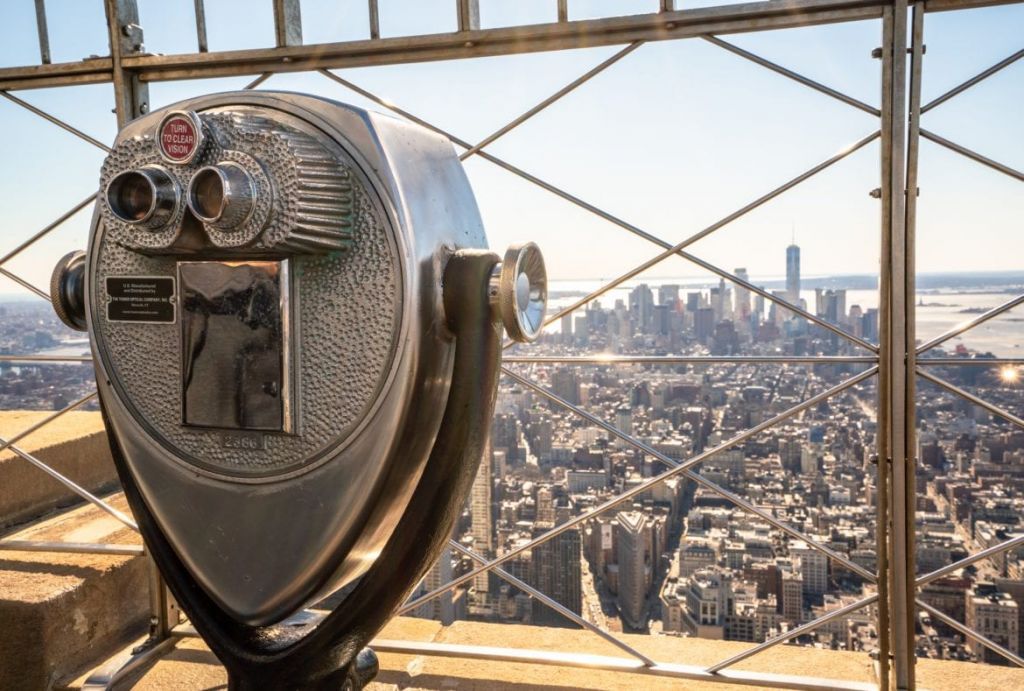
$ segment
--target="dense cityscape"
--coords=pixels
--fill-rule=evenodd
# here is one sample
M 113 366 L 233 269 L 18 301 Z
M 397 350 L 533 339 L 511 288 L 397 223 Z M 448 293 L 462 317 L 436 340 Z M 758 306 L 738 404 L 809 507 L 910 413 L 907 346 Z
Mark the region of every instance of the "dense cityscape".
M 877 592 L 864 574 L 876 571 L 876 390 L 873 376 L 736 443 L 717 450 L 724 442 L 867 369 L 861 363 L 571 364 L 551 360 L 581 355 L 790 356 L 868 355 L 863 348 L 745 289 L 721 284 L 705 288 L 641 284 L 610 306 L 598 301 L 562 319 L 560 331 L 548 334 L 528 352 L 548 361 L 513 364 L 513 368 L 554 396 L 504 377 L 492 432 L 492 449 L 484 459 L 457 536 L 463 546 L 487 558 L 501 557 L 543 534 L 554 535 L 504 563 L 505 571 L 605 630 L 761 642 Z M 1024 431 L 938 387 L 921 384 L 916 558 L 923 575 L 1018 533 L 1024 505 Z M 1024 580 L 1019 549 L 931 581 L 920 592 L 920 599 L 1016 653 L 1022 649 Z M 497 573 L 478 575 L 455 590 L 422 605 L 416 614 L 448 622 L 458 619 L 577 626 Z M 813 305 L 800 304 L 800 250 L 795 244 L 786 251 L 786 287 L 777 294 L 854 336 L 877 343 L 878 311 L 848 302 L 845 289 L 816 289 Z M 863 607 L 837 617 L 789 642 L 844 650 L 876 649 L 875 608 Z M 999 663 L 1006 661 L 923 611 L 918 611 L 918 655 Z M 1010 411 L 1019 397 L 1013 372 L 984 366 L 934 367 L 935 373 Z M 420 596 L 479 564 L 449 549 L 420 586 Z M 658 484 L 650 479 L 699 453 L 706 456 L 690 478 L 678 474 Z M 632 489 L 632 498 L 560 532 L 551 530 Z M 566 403 L 612 425 L 638 442 L 633 444 L 572 411 Z M 961 346 L 930 355 L 978 359 L 986 356 Z M 737 505 L 727 494 L 760 507 L 774 523 Z
M 539 389 L 505 376 L 502 381 L 490 444 L 455 536 L 463 547 L 488 560 L 522 550 L 502 566 L 507 575 L 541 591 L 567 610 L 609 631 L 761 642 L 876 593 L 868 574 L 876 571 L 876 390 L 873 376 L 748 435 L 744 432 L 870 368 L 870 362 L 743 362 L 729 357 L 869 356 L 862 347 L 746 289 L 721 282 L 717 285 L 640 284 L 609 301 L 606 296 L 569 315 L 526 352 L 534 361 L 508 364 Z M 920 382 L 916 567 L 920 576 L 1024 532 L 1024 431 L 978 406 L 924 381 Z M 932 580 L 919 593 L 921 600 L 1014 652 L 1024 651 L 1024 551 L 1019 548 Z M 460 619 L 576 627 L 572 621 L 496 572 L 479 574 L 461 586 L 420 606 L 413 614 L 449 622 Z M 6 409 L 58 409 L 93 389 L 91 366 L 6 360 L 1 363 L 0 404 Z M 61 326 L 47 304 L 27 301 L 0 305 L 0 355 L 87 355 L 88 342 Z M 877 343 L 879 314 L 876 308 L 850 303 L 843 288 L 816 288 L 812 305 L 801 299 L 800 249 L 792 244 L 786 251 L 786 283 L 776 294 L 857 338 Z M 1012 413 L 1020 392 L 1015 369 L 976 365 L 932 367 L 929 371 Z M 791 643 L 845 650 L 873 650 L 877 647 L 876 609 L 864 606 L 792 639 Z M 1002 663 L 1004 658 L 965 638 L 946 622 L 918 610 L 918 655 Z M 479 565 L 465 554 L 448 549 L 415 594 L 425 594 Z M 712 363 L 589 362 L 571 365 L 557 359 L 593 355 L 723 357 Z M 929 354 L 975 361 L 991 356 L 960 345 Z M 698 454 L 705 460 L 661 482 L 652 479 Z M 632 497 L 594 516 L 582 516 L 626 491 Z M 629 436 L 619 436 L 577 413 L 589 414 Z M 548 540 L 524 550 L 524 544 L 544 534 Z

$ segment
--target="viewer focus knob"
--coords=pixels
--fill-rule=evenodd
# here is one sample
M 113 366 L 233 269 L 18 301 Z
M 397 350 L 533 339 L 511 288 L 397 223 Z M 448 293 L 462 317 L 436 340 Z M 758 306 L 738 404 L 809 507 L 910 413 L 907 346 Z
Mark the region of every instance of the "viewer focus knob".
M 501 263 L 496 266 L 491 281 L 491 302 L 497 309 L 506 332 L 512 340 L 525 343 L 535 341 L 539 335 L 542 327 L 547 304 L 547 277 L 543 256 L 535 242 L 509 246 Z
M 85 252 L 80 250 L 69 253 L 59 260 L 52 273 L 50 284 L 50 296 L 53 309 L 60 320 L 70 328 L 80 331 L 87 331 L 85 312 Z

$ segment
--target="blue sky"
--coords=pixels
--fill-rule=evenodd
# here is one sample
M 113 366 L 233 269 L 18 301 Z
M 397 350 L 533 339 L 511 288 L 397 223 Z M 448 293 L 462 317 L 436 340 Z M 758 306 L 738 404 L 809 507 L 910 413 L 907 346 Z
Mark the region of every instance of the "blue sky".
M 487 149 L 500 157 L 671 242 L 678 242 L 876 129 L 878 120 L 697 39 L 646 45 Z M 877 142 L 693 247 L 694 253 L 727 269 L 746 266 L 752 276 L 773 277 L 784 272 L 784 249 L 794 232 L 803 250 L 804 274 L 877 272 L 879 203 L 868 195 L 879 184 Z M 341 75 L 465 139 L 477 141 L 617 51 L 611 48 L 348 70 Z M 1024 185 L 922 141 L 918 266 L 920 271 L 1021 269 L 1024 238 Z M 609 278 L 659 252 L 657 248 L 479 159 L 466 161 L 493 247 L 500 249 L 515 240 L 536 239 L 545 251 L 553 278 Z M 8 102 L 0 100 L 0 125 L 9 136 L 0 168 L 0 195 L 6 247 L 31 234 L 94 190 L 103 153 Z M 881 22 L 869 21 L 724 38 L 876 106 L 878 102 L 880 63 L 869 56 L 880 41 Z M 927 16 L 924 100 L 926 101 L 1024 46 L 1024 5 Z M 1024 59 L 925 116 L 924 126 L 1018 169 L 1024 169 Z M 53 61 L 71 61 L 108 53 L 101 0 L 47 0 Z M 270 46 L 274 37 L 270 1 L 206 0 L 211 51 Z M 106 142 L 115 137 L 111 87 L 101 85 L 22 92 L 18 95 Z M 192 0 L 138 0 L 147 51 L 167 54 L 195 50 Z M 366 38 L 368 27 L 364 0 L 304 0 L 302 7 L 306 43 Z M 384 36 L 450 31 L 455 27 L 454 0 L 380 0 Z M 0 67 L 39 61 L 32 0 L 6 0 L 0 9 Z M 90 214 L 82 213 L 44 242 L 11 262 L 10 267 L 43 286 L 57 255 L 84 245 Z M 555 0 L 480 0 L 484 27 L 554 19 Z M 260 88 L 307 91 L 358 105 L 381 109 L 318 74 L 275 75 Z M 240 88 L 248 78 L 152 84 L 154 108 L 202 93 Z M 569 0 L 573 19 L 652 10 L 657 0 Z M 675 257 L 649 272 L 649 277 L 702 275 L 700 270 Z

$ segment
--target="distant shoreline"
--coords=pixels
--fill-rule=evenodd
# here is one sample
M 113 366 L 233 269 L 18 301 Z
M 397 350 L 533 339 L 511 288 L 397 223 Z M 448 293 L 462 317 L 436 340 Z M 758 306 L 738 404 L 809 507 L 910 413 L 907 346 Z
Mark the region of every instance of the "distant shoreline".
M 998 271 L 994 272 L 930 272 L 917 274 L 917 294 L 933 294 L 948 290 L 955 290 L 960 293 L 985 293 L 1020 292 L 1024 287 L 1024 271 Z M 851 274 L 847 275 L 816 276 L 801 277 L 801 290 L 827 289 L 874 290 L 878 288 L 878 276 L 870 274 Z M 644 283 L 659 285 L 678 283 L 692 289 L 706 288 L 718 285 L 718 280 L 712 277 L 694 276 L 654 277 L 629 281 L 623 287 Z M 612 278 L 566 279 L 555 279 L 550 280 L 552 297 L 559 295 L 567 297 L 587 294 L 564 284 L 591 283 L 603 284 Z M 24 293 L 0 293 L 0 304 L 29 303 L 41 302 L 40 298 Z M 785 289 L 785 277 L 759 278 L 755 276 L 749 279 L 753 284 L 766 289 Z

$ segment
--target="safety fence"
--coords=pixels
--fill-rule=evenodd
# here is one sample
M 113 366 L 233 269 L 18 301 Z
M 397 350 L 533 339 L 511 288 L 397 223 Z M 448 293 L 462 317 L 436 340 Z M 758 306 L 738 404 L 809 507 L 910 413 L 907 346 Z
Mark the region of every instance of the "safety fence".
M 149 83 L 196 78 L 254 75 L 246 89 L 260 88 L 278 72 L 313 72 L 393 113 L 449 138 L 461 150 L 460 159 L 479 158 L 652 245 L 652 256 L 547 317 L 545 325 L 554 324 L 674 256 L 827 331 L 853 348 L 856 355 L 788 356 L 526 356 L 508 353 L 502 371 L 507 380 L 576 416 L 664 466 L 662 471 L 492 559 L 452 539 L 450 547 L 478 565 L 406 604 L 399 613 L 410 612 L 485 573 L 492 573 L 627 653 L 627 658 L 393 641 L 376 641 L 377 650 L 598 668 L 688 679 L 797 688 L 865 688 L 865 683 L 736 671 L 736 663 L 860 610 L 874 613 L 879 638 L 876 668 L 879 687 L 914 688 L 915 612 L 919 607 L 965 636 L 1024 667 L 1022 657 L 918 598 L 920 588 L 959 570 L 1024 546 L 1024 536 L 1013 537 L 923 575 L 915 572 L 915 400 L 918 377 L 1024 429 L 1022 418 L 934 374 L 937 367 L 1022 365 L 1024 360 L 1003 357 L 983 361 L 928 356 L 928 352 L 1024 302 L 1022 294 L 918 346 L 915 334 L 915 224 L 918 180 L 918 149 L 921 138 L 1024 183 L 1024 173 L 921 126 L 921 117 L 1024 57 L 1023 48 L 923 105 L 920 98 L 927 14 L 942 11 L 965 11 L 997 3 L 968 0 L 891 1 L 867 0 L 799 0 L 677 10 L 674 0 L 661 0 L 639 15 L 573 20 L 569 0 L 555 0 L 554 23 L 481 29 L 478 0 L 454 0 L 450 5 L 458 27 L 454 33 L 381 38 L 379 0 L 368 0 L 369 36 L 342 43 L 303 45 L 300 0 L 274 0 L 275 47 L 210 53 L 203 0 L 194 0 L 197 53 L 155 56 L 141 51 L 143 33 L 135 0 L 104 0 L 111 55 L 73 63 L 52 64 L 44 0 L 35 0 L 41 64 L 0 69 L 0 96 L 106 152 L 109 146 L 31 103 L 30 89 L 111 82 L 119 125 L 149 110 Z M 487 150 L 524 123 L 653 42 L 685 39 L 705 42 L 875 118 L 878 123 L 834 154 L 685 238 L 663 238 Z M 872 586 L 869 594 L 705 668 L 655 660 L 504 569 L 520 555 L 676 477 L 687 479 L 820 553 Z M 690 246 L 761 207 L 876 141 L 880 143 L 878 199 L 881 254 L 878 344 L 801 307 L 789 296 L 765 289 L 690 252 Z M 873 571 L 776 517 L 774 512 L 698 473 L 700 463 L 865 382 L 872 382 L 878 395 L 877 568 Z M 531 366 L 600 364 L 701 365 L 729 362 L 772 365 L 856 365 L 861 371 L 685 460 L 676 459 L 533 380 Z M 345 76 L 345 68 L 572 49 L 597 46 L 622 46 L 617 52 L 483 138 L 474 142 L 418 116 Z M 736 45 L 722 36 L 798 27 L 873 19 L 880 28 L 878 57 L 882 88 L 877 107 Z M 123 655 L 94 675 L 89 684 L 102 688 L 195 631 L 182 622 L 155 569 L 152 577 L 154 630 L 145 647 Z M 138 528 L 129 517 L 16 445 L 20 440 L 96 398 L 92 392 L 1 442 L 0 450 L 10 450 L 133 530 Z M 47 292 L 4 267 L 9 261 L 93 204 L 92 194 L 0 257 L 0 274 L 48 301 Z M 143 547 L 2 540 L 0 549 L 143 554 Z M 1 360 L 21 362 L 89 362 L 89 357 L 3 355 Z

